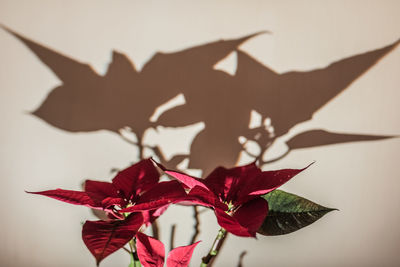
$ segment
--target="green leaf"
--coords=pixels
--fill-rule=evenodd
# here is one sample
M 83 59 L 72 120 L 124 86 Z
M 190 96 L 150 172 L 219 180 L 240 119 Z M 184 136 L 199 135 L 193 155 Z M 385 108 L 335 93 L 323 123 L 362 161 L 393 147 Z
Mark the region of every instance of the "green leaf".
M 268 201 L 269 209 L 268 215 L 259 229 L 258 233 L 268 236 L 282 235 L 294 232 L 313 223 L 329 212 L 337 209 L 328 208 L 315 203 L 299 196 L 285 192 L 281 190 L 275 190 L 263 196 L 262 197 Z

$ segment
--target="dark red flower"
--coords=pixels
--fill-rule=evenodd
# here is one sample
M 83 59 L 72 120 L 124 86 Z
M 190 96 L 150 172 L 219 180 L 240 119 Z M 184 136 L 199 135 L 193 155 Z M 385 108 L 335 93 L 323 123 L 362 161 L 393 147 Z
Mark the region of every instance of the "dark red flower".
M 165 249 L 163 243 L 158 240 L 139 232 L 136 237 L 137 253 L 142 266 L 145 267 L 164 267 Z M 188 267 L 194 249 L 200 241 L 196 242 L 196 243 L 186 246 L 177 247 L 170 251 L 167 260 L 167 267 Z
M 261 171 L 254 162 L 247 165 L 228 169 L 221 167 L 216 168 L 213 172 L 204 179 L 196 178 L 180 172 L 165 169 L 163 166 L 159 165 L 165 172 L 183 183 L 190 191 L 187 199 L 193 203 L 213 208 L 215 212 L 219 225 L 227 230 L 227 231 L 239 236 L 251 236 L 255 237 L 256 232 L 259 228 L 267 215 L 268 209 L 268 205 L 267 201 L 259 196 L 269 193 L 284 184 L 301 171 L 307 168 L 299 169 L 285 169 L 273 171 Z
M 118 218 L 123 219 L 123 212 L 145 211 L 162 209 L 166 206 L 183 198 L 187 195 L 179 182 L 175 181 L 159 182 L 159 172 L 150 159 L 146 159 L 139 162 L 121 171 L 113 178 L 112 183 L 99 181 L 86 180 L 84 191 L 78 191 L 59 189 L 36 192 L 27 192 L 34 194 L 39 194 L 72 204 L 81 205 L 96 209 L 100 209 L 110 213 L 111 218 Z
M 118 173 L 111 183 L 98 181 L 86 180 L 84 191 L 78 191 L 58 189 L 38 192 L 27 192 L 29 193 L 47 196 L 58 200 L 77 205 L 81 205 L 96 209 L 104 210 L 110 219 L 106 221 L 86 221 L 83 227 L 82 236 L 84 242 L 96 259 L 97 265 L 104 258 L 125 245 L 128 241 L 134 237 L 144 223 L 146 225 L 150 224 L 165 211 L 169 204 L 179 201 L 185 198 L 187 195 L 180 182 L 176 181 L 159 182 L 160 174 L 152 161 L 148 159 L 139 162 Z M 126 215 L 130 212 L 135 212 L 128 215 Z

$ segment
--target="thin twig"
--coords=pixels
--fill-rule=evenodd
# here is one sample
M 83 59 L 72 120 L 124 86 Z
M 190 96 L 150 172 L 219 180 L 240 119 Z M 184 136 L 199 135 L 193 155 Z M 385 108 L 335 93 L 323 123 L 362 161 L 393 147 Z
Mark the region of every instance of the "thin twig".
M 217 244 L 216 249 L 216 251 L 220 252 L 221 251 L 224 244 L 228 235 L 228 233 L 224 233 L 226 234 L 221 238 Z M 208 264 L 208 267 L 212 267 L 213 264 L 216 259 L 216 257 L 221 253 L 217 253 L 214 257 L 211 258 Z
M 199 216 L 200 212 L 199 213 L 198 208 L 197 206 L 193 206 L 193 210 L 194 212 L 193 216 L 195 221 L 194 228 L 194 232 L 192 236 L 190 244 L 196 243 L 195 242 L 197 238 L 200 233 L 200 220 Z
M 175 232 L 176 228 L 176 224 L 173 224 L 171 227 L 170 242 L 170 250 L 171 252 L 174 248 Z
M 129 242 L 130 249 L 133 257 L 134 261 L 139 261 L 138 254 L 137 256 L 136 244 L 134 239 L 131 239 Z
M 204 266 L 211 267 L 213 262 L 219 253 L 225 240 L 226 240 L 227 234 L 226 230 L 222 228 L 218 231 L 218 233 L 216 237 L 208 254 L 204 257 L 202 259 L 201 267 L 206 267 Z
M 239 259 L 237 267 L 243 267 L 243 259 L 244 257 L 247 253 L 247 251 L 242 251 L 240 255 L 239 254 Z
M 155 239 L 159 239 L 159 229 L 157 221 L 154 221 L 151 226 L 152 226 L 152 234 Z

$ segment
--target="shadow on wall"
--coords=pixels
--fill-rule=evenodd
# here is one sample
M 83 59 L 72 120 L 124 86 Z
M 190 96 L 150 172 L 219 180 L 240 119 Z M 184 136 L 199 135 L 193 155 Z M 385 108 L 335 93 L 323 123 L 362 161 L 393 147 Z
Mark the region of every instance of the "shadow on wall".
M 57 75 L 62 84 L 52 90 L 42 104 L 32 114 L 42 119 L 53 126 L 71 132 L 87 132 L 105 129 L 116 133 L 123 137 L 121 130 L 127 127 L 136 135 L 140 156 L 142 157 L 144 147 L 142 141 L 144 133 L 147 129 L 161 126 L 178 128 L 203 121 L 205 127 L 194 139 L 191 145 L 189 155 L 176 155 L 167 161 L 159 147 L 151 147 L 154 153 L 165 166 L 175 169 L 183 159 L 189 159 L 189 168 L 200 169 L 207 175 L 215 165 L 234 166 L 241 152 L 246 152 L 245 145 L 247 141 L 256 142 L 260 148 L 260 154 L 250 155 L 260 159 L 260 164 L 269 163 L 262 160 L 262 156 L 277 138 L 285 134 L 297 124 L 311 119 L 314 114 L 399 44 L 400 40 L 382 48 L 340 60 L 331 64 L 325 68 L 304 72 L 290 72 L 279 74 L 262 64 L 239 48 L 242 43 L 264 32 L 256 33 L 237 39 L 217 41 L 172 53 L 156 53 L 145 65 L 141 71 L 137 71 L 133 63 L 123 54 L 114 51 L 112 60 L 105 75 L 99 75 L 87 64 L 82 63 L 35 42 L 7 28 L 3 28 L 22 42 L 46 65 Z M 276 159 L 282 158 L 291 150 L 339 143 L 383 139 L 393 136 L 380 136 L 334 133 L 319 129 L 315 129 L 298 134 L 288 141 L 288 152 Z M 156 109 L 179 94 L 184 94 L 186 103 L 166 111 L 155 121 L 149 120 Z M 237 52 L 237 70 L 233 76 L 214 68 L 216 64 L 233 52 Z M 262 123 L 256 127 L 249 127 L 252 110 L 260 114 Z M 245 137 L 243 142 L 239 142 L 239 137 Z

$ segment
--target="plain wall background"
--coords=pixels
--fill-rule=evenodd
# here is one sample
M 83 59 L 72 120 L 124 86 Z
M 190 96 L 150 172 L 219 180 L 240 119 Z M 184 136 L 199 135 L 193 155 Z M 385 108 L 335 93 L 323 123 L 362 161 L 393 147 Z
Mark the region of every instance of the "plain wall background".
M 126 53 L 139 69 L 154 52 L 161 51 L 169 52 L 224 38 L 234 38 L 262 30 L 270 30 L 272 34 L 262 35 L 247 42 L 241 48 L 278 72 L 319 68 L 345 57 L 376 49 L 392 43 L 400 37 L 400 1 L 133 1 L 44 1 L 0 0 L 0 23 L 38 42 L 90 65 L 98 72 L 104 73 L 113 49 Z M 85 178 L 104 180 L 111 178 L 110 171 L 112 167 L 124 167 L 135 159 L 137 152 L 114 134 L 104 131 L 89 133 L 69 133 L 53 127 L 26 113 L 37 108 L 50 90 L 60 83 L 54 74 L 45 66 L 19 41 L 4 30 L 0 30 L 0 145 L 0 186 L 1 190 L 0 266 L 95 266 L 94 259 L 81 240 L 81 222 L 87 219 L 94 219 L 89 210 L 41 197 L 25 194 L 24 190 L 41 190 L 55 188 L 78 189 Z M 256 240 L 230 236 L 217 262 L 216 266 L 236 266 L 239 252 L 248 250 L 243 266 L 398 266 L 400 262 L 399 248 L 400 244 L 400 202 L 397 191 L 400 186 L 398 164 L 400 144 L 399 138 L 380 141 L 354 143 L 294 151 L 283 160 L 273 164 L 271 168 L 302 167 L 315 159 L 317 163 L 283 187 L 290 192 L 306 197 L 323 205 L 339 208 L 340 212 L 332 212 L 313 225 L 290 235 L 279 237 L 260 237 Z M 293 134 L 303 129 L 322 128 L 343 132 L 388 135 L 399 135 L 400 129 L 398 101 L 400 97 L 400 49 L 396 48 L 345 91 L 318 112 L 313 120 L 291 129 Z M 185 245 L 192 231 L 191 209 L 175 206 L 160 221 L 167 226 L 162 228 L 162 241 L 168 246 L 170 224 L 179 220 L 176 245 Z M 191 266 L 198 266 L 200 257 L 206 254 L 218 229 L 211 212 L 202 214 L 202 242 L 195 251 Z M 121 250 L 103 261 L 102 266 L 128 266 L 129 256 Z M 179 137 L 167 141 L 178 143 Z

